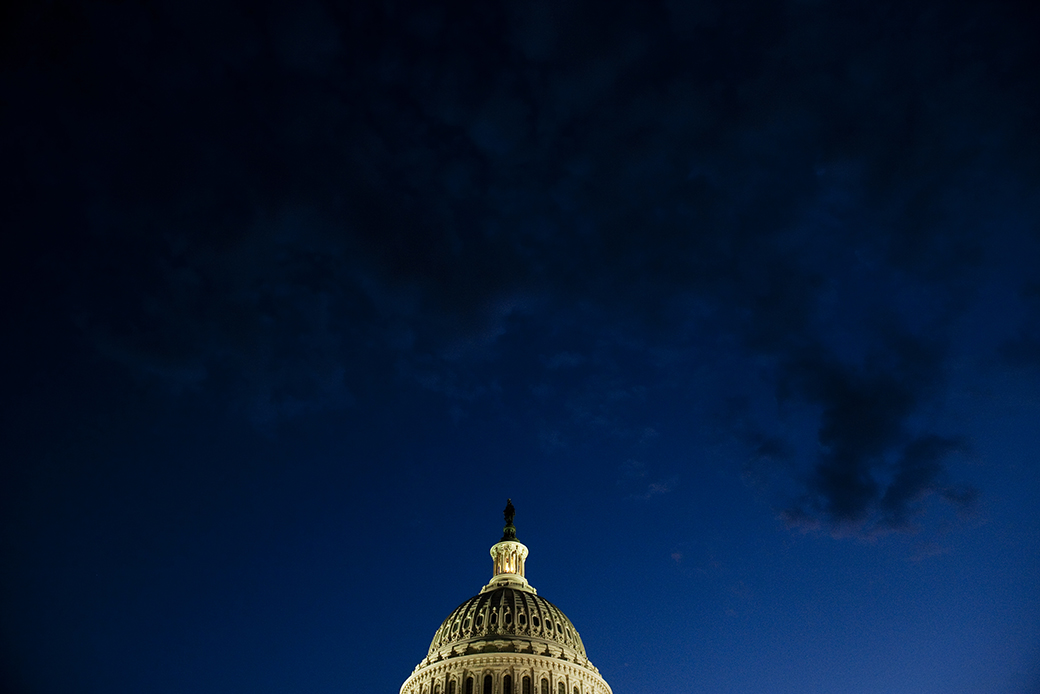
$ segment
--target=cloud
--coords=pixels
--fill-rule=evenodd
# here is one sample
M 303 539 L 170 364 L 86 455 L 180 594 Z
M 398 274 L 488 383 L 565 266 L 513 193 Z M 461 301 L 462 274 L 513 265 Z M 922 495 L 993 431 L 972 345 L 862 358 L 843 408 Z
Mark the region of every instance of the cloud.
M 630 459 L 619 465 L 619 471 L 624 479 L 641 479 L 646 477 L 647 473 L 646 464 L 641 461 Z
M 553 451 L 594 436 L 625 444 L 624 460 L 674 411 L 689 423 L 733 397 L 750 404 L 726 423 L 756 450 L 762 484 L 797 487 L 785 513 L 792 524 L 869 532 L 911 529 L 926 496 L 967 508 L 972 493 L 947 480 L 946 460 L 969 444 L 922 421 L 944 392 L 949 333 L 986 278 L 1000 273 L 985 222 L 999 212 L 1033 220 L 1039 156 L 1033 116 L 1020 97 L 1037 91 L 1037 42 L 1007 8 L 925 3 L 945 31 L 920 27 L 921 10 L 862 1 L 842 10 L 806 3 L 747 13 L 744 4 L 710 11 L 650 2 L 607 13 L 567 2 L 419 12 L 407 2 L 339 13 L 315 3 L 197 22 L 186 5 L 119 54 L 108 49 L 127 33 L 103 11 L 82 24 L 94 27 L 57 51 L 46 25 L 27 27 L 5 57 L 68 60 L 33 79 L 12 79 L 6 122 L 10 229 L 21 229 L 16 286 L 56 285 L 62 308 L 100 354 L 166 393 L 199 391 L 261 423 L 373 399 L 397 388 L 426 388 L 456 408 L 522 391 L 511 406 L 539 411 L 543 448 Z M 757 420 L 773 396 L 781 409 L 813 416 L 814 451 Z M 1005 356 L 1035 365 L 1038 341 L 1033 312 L 1006 341 Z M 654 482 L 633 493 L 648 499 L 669 492 L 672 482 Z
M 962 511 L 971 507 L 974 490 L 956 490 L 945 479 L 944 460 L 953 453 L 966 451 L 967 443 L 960 438 L 913 431 L 911 424 L 941 385 L 941 351 L 924 340 L 905 335 L 893 335 L 885 355 L 874 355 L 861 365 L 839 364 L 816 355 L 789 366 L 787 387 L 793 389 L 808 402 L 820 406 L 817 459 L 803 479 L 804 490 L 798 499 L 781 514 L 791 526 L 806 528 L 827 527 L 840 534 L 868 535 L 913 529 L 913 519 L 921 513 L 923 499 L 932 494 Z
M 677 479 L 668 479 L 670 480 L 657 481 L 648 483 L 645 488 L 641 493 L 633 494 L 632 497 L 639 500 L 647 501 L 653 498 L 672 492 L 676 485 Z

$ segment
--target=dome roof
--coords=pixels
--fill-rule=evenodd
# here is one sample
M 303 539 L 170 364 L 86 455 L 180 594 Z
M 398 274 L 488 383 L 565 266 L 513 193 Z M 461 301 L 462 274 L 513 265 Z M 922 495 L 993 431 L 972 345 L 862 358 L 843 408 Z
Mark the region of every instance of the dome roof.
M 540 678 L 542 692 L 547 685 L 551 692 L 572 692 L 576 694 L 611 694 L 611 689 L 588 658 L 582 641 L 572 622 L 553 604 L 539 595 L 524 576 L 529 549 L 517 539 L 513 521 L 515 509 L 508 500 L 504 515 L 506 523 L 501 540 L 489 549 L 494 564 L 491 581 L 476 595 L 454 609 L 435 632 L 427 654 L 402 686 L 400 694 L 458 694 L 466 682 L 471 690 L 475 677 L 483 678 L 480 689 L 483 693 L 510 691 L 510 678 L 524 670 L 525 691 L 530 691 L 531 682 Z M 488 678 L 500 683 L 487 686 Z
M 569 619 L 553 604 L 529 589 L 490 585 L 486 590 L 459 605 L 444 621 L 433 637 L 428 656 L 451 646 L 504 639 L 535 642 L 545 644 L 556 644 L 587 658 L 584 646 L 577 631 Z

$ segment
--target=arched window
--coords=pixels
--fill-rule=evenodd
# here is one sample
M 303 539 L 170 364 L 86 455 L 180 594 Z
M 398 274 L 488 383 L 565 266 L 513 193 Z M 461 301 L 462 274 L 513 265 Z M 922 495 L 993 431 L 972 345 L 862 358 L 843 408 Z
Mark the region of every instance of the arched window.
M 541 694 L 550 694 L 549 682 L 546 678 L 542 678 L 541 683 Z
M 532 694 L 532 689 L 531 678 L 527 676 L 522 677 L 522 690 L 521 694 Z
M 558 686 L 558 694 L 566 694 L 566 688 L 564 683 L 559 681 Z
M 491 675 L 485 675 L 484 680 L 482 694 L 492 694 L 493 690 L 493 680 Z
M 579 694 L 579 688 L 576 686 L 574 686 L 573 689 L 573 694 Z
M 434 694 L 440 694 L 440 685 L 441 684 L 437 683 L 434 686 Z
M 467 677 L 465 684 L 465 690 L 464 694 L 474 694 L 474 681 L 473 677 Z
M 510 675 L 505 675 L 503 679 L 503 694 L 513 694 L 512 687 L 512 679 Z
M 448 684 L 448 694 L 456 694 L 456 684 L 455 680 L 451 680 Z

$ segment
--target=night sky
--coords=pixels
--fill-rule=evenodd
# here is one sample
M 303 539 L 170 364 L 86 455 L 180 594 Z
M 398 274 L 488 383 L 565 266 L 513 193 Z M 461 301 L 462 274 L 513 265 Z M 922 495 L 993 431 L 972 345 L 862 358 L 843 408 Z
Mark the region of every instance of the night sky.
M 531 584 L 569 615 L 614 694 L 1035 694 L 1040 691 L 1040 13 L 1037 3 L 867 0 L 413 3 L 288 1 L 53 2 L 6 5 L 0 18 L 0 290 L 3 302 L 0 437 L 0 689 L 15 694 L 397 693 L 444 618 L 488 581 L 506 499 L 512 497 Z

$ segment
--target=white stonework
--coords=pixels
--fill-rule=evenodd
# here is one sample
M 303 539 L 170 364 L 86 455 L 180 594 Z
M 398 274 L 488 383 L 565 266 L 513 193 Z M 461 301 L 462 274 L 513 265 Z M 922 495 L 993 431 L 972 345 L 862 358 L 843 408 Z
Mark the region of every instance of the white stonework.
M 525 577 L 525 562 L 529 549 L 516 540 L 512 520 L 512 506 L 508 504 L 506 532 L 502 541 L 490 548 L 494 566 L 492 579 L 481 591 L 454 610 L 436 631 L 427 654 L 401 686 L 400 694 L 612 694 L 609 686 L 589 660 L 577 630 L 564 614 L 529 585 Z

